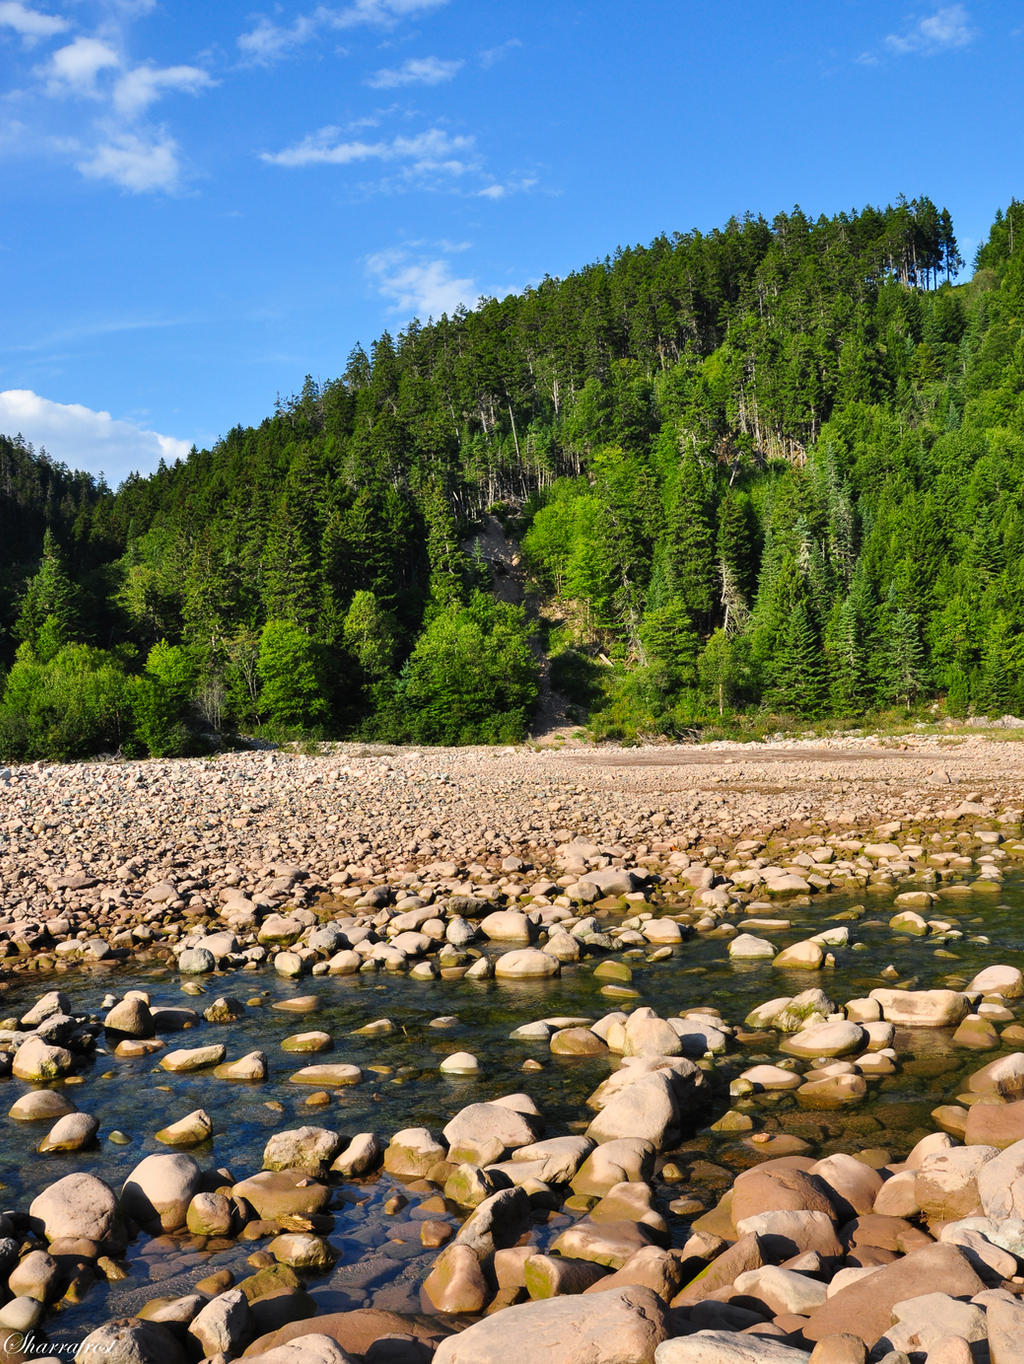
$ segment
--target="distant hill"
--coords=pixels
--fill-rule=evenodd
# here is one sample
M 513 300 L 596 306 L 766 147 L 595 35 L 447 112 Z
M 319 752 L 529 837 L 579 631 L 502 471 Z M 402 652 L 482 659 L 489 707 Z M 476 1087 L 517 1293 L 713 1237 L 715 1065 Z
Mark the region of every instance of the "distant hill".
M 924 198 L 810 221 L 800 210 L 657 239 L 515 295 L 354 348 L 344 375 L 320 387 L 311 381 L 256 428 L 235 428 L 214 447 L 111 492 L 10 440 L 0 440 L 0 566 L 7 687 L 0 713 L 0 751 L 12 758 L 122 744 L 130 751 L 177 752 L 251 729 L 448 742 L 521 738 L 538 695 L 538 669 L 600 736 L 666 735 L 939 705 L 948 713 L 1024 711 L 1024 208 L 1015 201 L 997 217 L 966 284 L 950 214 Z M 490 512 L 521 547 L 525 603 L 498 600 L 490 566 L 462 548 Z

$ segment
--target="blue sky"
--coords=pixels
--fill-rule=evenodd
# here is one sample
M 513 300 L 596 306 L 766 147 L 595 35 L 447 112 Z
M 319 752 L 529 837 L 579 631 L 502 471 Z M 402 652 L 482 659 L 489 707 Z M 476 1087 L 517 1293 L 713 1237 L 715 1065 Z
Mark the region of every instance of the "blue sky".
M 667 231 L 712 228 L 749 209 L 769 217 L 798 203 L 812 216 L 923 193 L 952 211 L 963 254 L 970 260 L 996 209 L 1024 193 L 1020 135 L 1024 9 L 1009 0 L 916 6 L 873 0 L 793 0 L 787 4 L 522 0 L 516 7 L 471 0 L 360 0 L 200 5 L 150 0 L 0 0 L 0 153 L 4 192 L 0 247 L 4 326 L 0 335 L 0 432 L 22 435 L 72 466 L 105 473 L 111 482 L 268 415 L 306 376 L 337 378 L 353 344 L 489 294 L 503 295 Z

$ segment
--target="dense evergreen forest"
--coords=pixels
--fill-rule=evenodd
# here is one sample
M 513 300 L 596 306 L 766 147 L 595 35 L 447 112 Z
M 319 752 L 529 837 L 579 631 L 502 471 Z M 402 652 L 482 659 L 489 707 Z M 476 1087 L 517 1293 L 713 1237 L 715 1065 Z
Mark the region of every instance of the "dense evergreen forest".
M 211 449 L 112 491 L 33 452 L 20 438 L 0 439 L 0 757 L 69 757 L 105 749 L 161 755 L 197 751 L 237 734 L 356 736 L 427 743 L 511 741 L 527 734 L 543 678 L 600 737 L 682 736 L 815 720 L 854 724 L 881 711 L 931 707 L 951 716 L 1024 710 L 1024 204 L 1000 211 L 965 283 L 951 216 L 925 198 L 812 221 L 801 212 L 729 221 L 720 231 L 669 235 L 517 294 L 355 348 L 340 379 L 306 385 L 256 428 L 234 428 Z M 467 545 L 486 517 L 496 518 L 522 550 L 513 593 Z

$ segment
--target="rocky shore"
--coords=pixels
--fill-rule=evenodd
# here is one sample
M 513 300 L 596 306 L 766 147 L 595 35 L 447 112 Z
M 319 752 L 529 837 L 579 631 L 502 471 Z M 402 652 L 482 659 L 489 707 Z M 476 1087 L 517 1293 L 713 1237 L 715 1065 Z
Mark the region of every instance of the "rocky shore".
M 223 1083 L 223 1110 L 182 1112 L 123 1181 L 75 1168 L 2 1215 L 0 1269 L 9 1289 L 0 1311 L 9 1358 L 38 1357 L 35 1335 L 104 1283 L 116 1303 L 130 1245 L 199 1247 L 209 1264 L 182 1293 L 148 1299 L 133 1316 L 94 1321 L 77 1354 L 133 1363 L 251 1358 L 271 1364 L 490 1364 L 514 1346 L 525 1359 L 564 1364 L 689 1364 L 1021 1361 L 1024 1353 L 1024 1031 L 1015 1014 L 1024 991 L 1019 966 L 1004 956 L 965 976 L 955 973 L 961 943 L 985 948 L 984 921 L 1022 865 L 1020 745 L 907 736 L 889 748 L 876 740 L 651 750 L 377 750 L 344 746 L 325 755 L 240 754 L 193 762 L 108 763 L 0 770 L 0 970 L 5 991 L 30 1003 L 0 1022 L 0 1071 L 25 1087 L 8 1114 L 54 1162 L 117 1139 L 90 1092 L 99 1057 L 148 1058 L 167 1079 L 201 1073 Z M 606 1011 L 576 1016 L 526 1012 L 511 1037 L 531 1045 L 518 1090 L 454 1107 L 441 1127 L 348 1131 L 337 1098 L 369 1077 L 313 1019 L 318 981 L 345 976 L 456 982 L 470 1023 L 475 989 L 540 987 L 566 973 L 593 974 Z M 258 1170 L 239 1172 L 217 1142 L 230 1127 L 231 1095 L 264 1082 L 279 1059 L 212 1039 L 214 1026 L 245 1018 L 245 1003 L 216 989 L 224 972 L 289 982 L 297 1029 L 280 1044 L 310 1111 L 333 1119 L 273 1131 Z M 416 1312 L 371 1305 L 322 1315 L 309 1291 L 336 1268 L 335 1225 L 385 1180 L 394 1240 L 430 1257 Z M 934 1130 L 906 1148 L 879 1142 L 821 1156 L 786 1114 L 856 1114 L 887 1079 L 933 1055 L 991 1053 L 933 1110 Z M 685 970 L 688 943 L 705 940 L 764 985 L 757 1007 L 738 1014 L 715 992 L 674 1012 L 649 1008 L 636 970 Z M 606 1069 L 571 1124 L 553 1124 L 528 1092 L 540 1057 L 589 1058 Z M 878 936 L 929 945 L 936 978 L 912 979 L 882 960 L 863 995 L 837 995 L 832 974 Z M 688 1183 L 698 1133 L 730 1140 L 728 1185 L 711 1201 Z M 118 985 L 120 973 L 164 966 L 177 986 L 173 1004 Z M 99 970 L 110 993 L 99 1011 L 77 1012 L 61 983 Z M 481 1063 L 469 1040 L 441 1063 L 442 1075 L 473 1077 Z M 245 1275 L 217 1266 L 217 1257 L 252 1242 Z M 361 1031 L 385 1038 L 393 1024 L 369 1017 Z

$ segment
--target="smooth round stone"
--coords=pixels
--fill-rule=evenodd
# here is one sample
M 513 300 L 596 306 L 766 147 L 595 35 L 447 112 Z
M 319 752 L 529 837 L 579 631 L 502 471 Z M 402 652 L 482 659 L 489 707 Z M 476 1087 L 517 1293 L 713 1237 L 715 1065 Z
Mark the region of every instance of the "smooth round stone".
M 196 1146 L 210 1139 L 213 1132 L 213 1124 L 210 1115 L 203 1109 L 197 1109 L 185 1117 L 155 1133 L 156 1140 L 166 1145 L 184 1148 Z
M 979 992 L 985 995 L 998 995 L 1005 999 L 1018 999 L 1024 992 L 1024 978 L 1020 969 L 1009 965 L 996 964 L 985 968 L 974 976 L 967 988 L 968 993 Z
M 225 1080 L 247 1082 L 261 1082 L 267 1079 L 269 1071 L 267 1057 L 263 1052 L 254 1051 L 233 1062 L 218 1065 L 213 1072 L 215 1078 Z
M 358 1066 L 342 1063 L 320 1064 L 304 1067 L 289 1076 L 290 1083 L 315 1085 L 321 1087 L 334 1087 L 358 1084 L 363 1080 L 363 1072 Z
M 226 1049 L 222 1043 L 190 1049 L 181 1049 L 170 1052 L 161 1058 L 159 1065 L 161 1069 L 175 1073 L 186 1073 L 217 1065 L 224 1060 Z
M 36 1149 L 41 1153 L 68 1151 L 78 1151 L 94 1143 L 100 1122 L 94 1116 L 79 1112 L 72 1112 L 59 1119 Z
M 775 957 L 776 951 L 775 945 L 768 940 L 749 933 L 741 933 L 730 941 L 728 950 L 730 958 L 734 960 L 770 960 Z
M 330 1035 L 322 1030 L 290 1035 L 281 1042 L 282 1051 L 292 1053 L 314 1053 L 330 1050 L 334 1044 Z
M 445 1058 L 441 1063 L 439 1068 L 442 1074 L 460 1076 L 475 1075 L 479 1073 L 479 1063 L 476 1057 L 472 1054 L 461 1050 Z
M 273 1002 L 272 1008 L 279 1011 L 298 1013 L 316 1012 L 321 1006 L 320 996 L 314 995 L 307 995 L 299 996 Z
M 782 1045 L 782 1050 L 794 1055 L 805 1057 L 837 1057 L 848 1056 L 863 1050 L 868 1043 L 868 1035 L 863 1027 L 858 1024 L 844 1020 L 815 1025 L 789 1037 Z
M 76 1107 L 61 1091 L 51 1090 L 36 1090 L 23 1095 L 14 1103 L 9 1111 L 9 1117 L 18 1121 L 52 1121 L 76 1112 Z
M 561 966 L 557 959 L 537 948 L 525 948 L 505 953 L 494 962 L 494 976 L 499 979 L 549 978 L 560 974 Z
M 822 967 L 825 955 L 821 944 L 810 940 L 805 940 L 785 948 L 776 955 L 772 963 L 773 967 L 782 970 L 816 970 Z
M 163 1049 L 165 1044 L 157 1039 L 147 1039 L 125 1038 L 118 1043 L 114 1050 L 114 1055 L 119 1058 L 128 1059 L 143 1057 L 154 1053 Z

